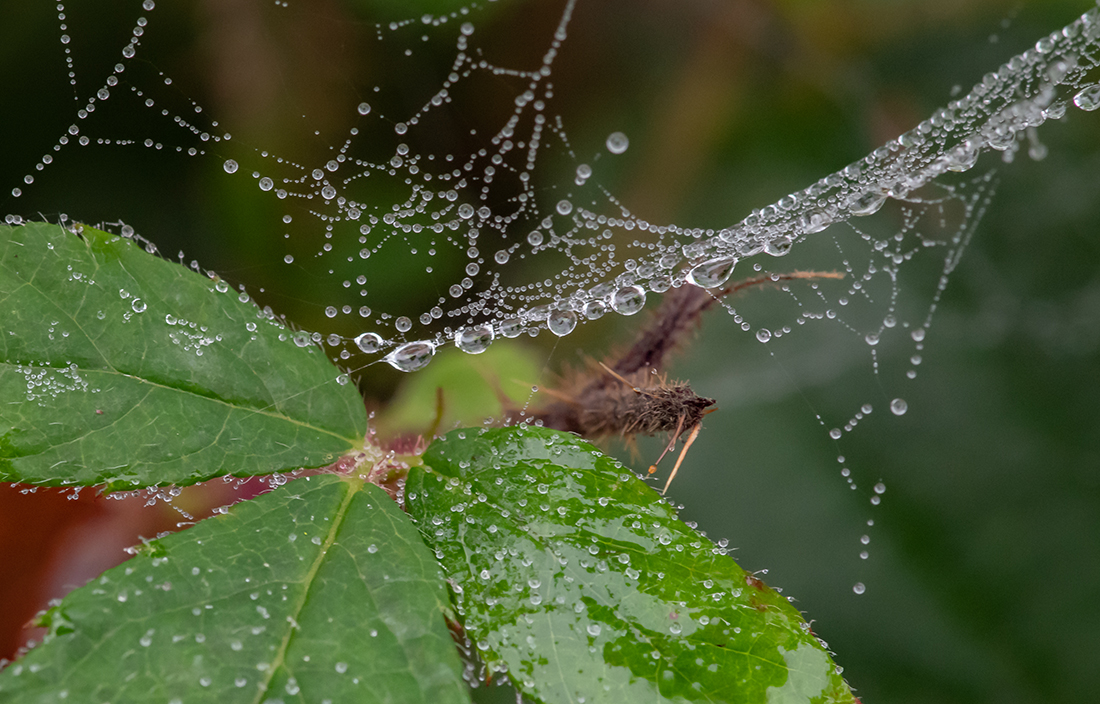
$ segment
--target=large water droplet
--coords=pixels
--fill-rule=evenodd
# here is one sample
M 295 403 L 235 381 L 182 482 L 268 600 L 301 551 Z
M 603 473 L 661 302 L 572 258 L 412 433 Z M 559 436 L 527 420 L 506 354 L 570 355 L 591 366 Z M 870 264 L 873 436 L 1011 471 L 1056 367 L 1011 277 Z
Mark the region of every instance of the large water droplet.
M 607 306 L 602 301 L 594 300 L 585 304 L 583 312 L 586 318 L 590 320 L 596 320 L 603 316 L 607 310 Z
M 273 180 L 268 177 L 263 177 L 258 181 L 259 188 L 263 191 L 269 191 L 273 188 L 274 184 Z
M 714 288 L 722 285 L 731 277 L 733 269 L 738 261 L 737 257 L 725 257 L 706 261 L 692 268 L 688 275 L 689 282 L 702 288 Z
M 395 321 L 395 326 L 398 331 L 403 333 L 407 332 L 411 329 L 412 325 L 411 321 L 408 317 L 404 316 L 399 316 Z
M 890 406 L 891 412 L 898 416 L 904 415 L 907 411 L 908 408 L 907 403 L 903 398 L 896 398 L 891 401 Z
M 522 321 L 516 318 L 510 318 L 502 321 L 499 326 L 500 333 L 503 337 L 510 338 L 518 337 L 522 331 Z
M 455 343 L 458 348 L 463 351 L 470 354 L 479 354 L 485 351 L 493 341 L 494 337 L 494 333 L 491 325 L 480 325 L 475 327 L 461 330 L 455 335 Z
M 858 216 L 866 216 L 875 213 L 882 207 L 886 199 L 886 194 L 876 191 L 867 191 L 857 196 L 853 197 L 849 203 L 849 207 L 852 214 Z
M 629 145 L 629 139 L 623 132 L 617 131 L 610 134 L 606 140 L 606 144 L 608 151 L 614 154 L 621 154 L 625 152 Z
M 238 169 L 238 165 L 236 161 L 232 159 L 229 159 L 224 162 L 223 167 L 226 172 L 231 174 L 236 172 Z
M 858 595 L 861 595 L 865 593 L 866 589 L 865 585 L 861 582 L 857 582 L 853 587 L 853 592 Z
M 577 324 L 577 315 L 571 311 L 555 311 L 550 314 L 547 319 L 547 324 L 550 331 L 560 337 L 567 335 L 574 330 Z
M 784 256 L 790 252 L 793 242 L 791 237 L 783 235 L 768 240 L 765 244 L 764 249 L 767 254 L 777 257 Z
M 621 315 L 633 315 L 638 312 L 644 307 L 646 299 L 646 293 L 644 289 L 637 285 L 622 287 L 613 295 L 611 303 L 613 309 Z
M 1079 108 L 1086 111 L 1093 111 L 1100 107 L 1100 85 L 1094 84 L 1083 89 L 1073 96 L 1073 103 Z
M 132 302 L 131 306 L 134 312 L 141 313 L 145 311 L 147 307 L 146 303 L 139 298 L 135 298 Z
M 429 341 L 417 341 L 404 344 L 396 349 L 383 359 L 396 369 L 406 372 L 412 372 L 424 368 L 431 360 L 435 351 L 435 346 Z
M 371 111 L 371 107 L 368 103 L 364 102 L 359 104 L 357 110 L 359 114 L 364 116 L 369 114 Z
M 383 339 L 379 334 L 369 332 L 361 334 L 355 338 L 355 343 L 359 349 L 365 353 L 374 353 L 380 350 L 384 344 Z
M 812 234 L 826 229 L 832 222 L 828 216 L 819 211 L 816 211 L 802 216 L 800 219 L 800 224 L 805 234 Z

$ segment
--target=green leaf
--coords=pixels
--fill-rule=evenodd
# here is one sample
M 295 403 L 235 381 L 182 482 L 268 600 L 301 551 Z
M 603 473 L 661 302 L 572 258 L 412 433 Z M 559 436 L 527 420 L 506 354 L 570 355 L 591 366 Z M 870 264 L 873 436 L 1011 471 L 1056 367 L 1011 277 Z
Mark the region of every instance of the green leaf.
M 224 474 L 260 475 L 301 467 L 318 467 L 362 445 L 367 423 L 363 404 L 353 384 L 338 384 L 339 373 L 319 348 L 293 332 L 227 285 L 147 253 L 133 241 L 84 226 L 80 237 L 56 225 L 34 223 L 18 227 L 0 226 L 0 438 L 0 480 L 59 485 L 107 483 L 113 489 L 170 484 L 188 484 Z
M 727 553 L 677 520 L 674 510 L 634 474 L 577 437 L 539 428 L 454 431 L 428 448 L 423 467 L 411 470 L 406 487 L 406 506 L 447 571 L 466 633 L 494 672 L 506 671 L 525 695 L 541 702 L 717 701 L 724 702 L 855 702 L 827 652 L 796 609 L 780 595 L 740 569 Z
M 264 696 L 286 702 L 468 702 L 462 666 L 442 616 L 449 605 L 438 565 L 397 505 L 381 489 L 357 480 L 328 475 L 298 480 L 185 531 L 149 543 L 140 555 L 70 594 L 45 617 L 50 631 L 44 642 L 0 674 L 0 700 L 14 704 L 33 701 L 132 702 L 257 702 Z

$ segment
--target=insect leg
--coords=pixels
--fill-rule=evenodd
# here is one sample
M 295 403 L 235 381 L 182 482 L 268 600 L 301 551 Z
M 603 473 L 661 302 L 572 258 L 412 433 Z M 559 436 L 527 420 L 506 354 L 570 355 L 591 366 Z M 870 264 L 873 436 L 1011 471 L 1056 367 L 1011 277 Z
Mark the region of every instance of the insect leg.
M 677 440 L 680 436 L 682 431 L 685 414 L 681 414 L 675 431 L 671 434 L 669 443 L 655 462 L 649 467 L 648 471 L 649 475 L 655 473 L 657 466 L 666 454 L 673 449 Z
M 697 437 L 701 429 L 701 423 L 694 426 L 689 436 L 685 442 L 684 446 L 662 491 L 662 495 L 666 493 L 672 481 L 676 475 L 682 463 L 686 453 Z

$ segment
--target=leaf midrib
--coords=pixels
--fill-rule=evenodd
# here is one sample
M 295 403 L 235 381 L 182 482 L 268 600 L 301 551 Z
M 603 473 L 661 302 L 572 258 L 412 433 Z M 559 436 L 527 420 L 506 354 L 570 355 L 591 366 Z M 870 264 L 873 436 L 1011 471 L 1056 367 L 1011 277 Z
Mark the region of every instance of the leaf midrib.
M 323 564 L 348 514 L 350 505 L 355 496 L 363 489 L 363 481 L 348 479 L 342 482 L 346 489 L 346 493 L 335 513 L 330 528 L 318 553 L 302 581 L 304 587 L 298 600 L 294 605 L 287 617 L 288 627 L 262 682 L 262 686 L 257 688 L 256 696 L 252 703 L 259 704 L 266 699 L 270 685 L 280 668 L 284 666 L 288 650 L 295 634 L 299 627 L 301 614 L 309 597 L 312 587 Z
M 359 438 L 348 438 L 334 431 L 279 413 L 242 405 L 236 405 L 215 395 L 206 395 L 181 387 L 154 381 L 147 378 L 126 373 L 113 368 L 103 369 L 94 369 L 77 366 L 79 372 L 86 375 L 100 374 L 113 375 L 153 387 L 188 395 L 192 397 L 224 406 L 230 409 L 260 415 L 328 435 L 347 442 L 350 447 L 354 447 Z M 22 363 L 5 360 L 0 362 L 0 367 L 7 367 L 13 369 L 17 366 L 30 367 L 59 371 L 72 369 L 71 365 L 58 366 L 34 362 Z

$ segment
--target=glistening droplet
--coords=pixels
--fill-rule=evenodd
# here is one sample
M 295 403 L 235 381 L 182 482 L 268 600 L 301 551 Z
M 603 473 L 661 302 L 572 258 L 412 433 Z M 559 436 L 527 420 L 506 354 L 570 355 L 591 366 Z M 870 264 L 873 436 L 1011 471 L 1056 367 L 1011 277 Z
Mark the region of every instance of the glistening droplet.
M 493 328 L 489 325 L 480 325 L 475 327 L 462 329 L 455 336 L 455 345 L 461 350 L 469 354 L 479 354 L 485 351 L 493 341 L 494 337 Z
M 1100 85 L 1094 84 L 1083 89 L 1073 96 L 1073 103 L 1080 109 L 1087 111 L 1093 111 L 1100 107 Z
M 689 282 L 704 289 L 715 288 L 724 284 L 731 277 L 733 269 L 738 261 L 737 257 L 726 257 L 708 260 L 692 268 L 688 275 Z
M 560 337 L 567 335 L 577 326 L 577 315 L 571 311 L 554 311 L 548 316 L 547 325 L 551 332 Z
M 618 313 L 622 315 L 633 315 L 638 312 L 644 307 L 646 300 L 646 291 L 639 286 L 634 285 L 621 288 L 613 295 L 611 303 L 613 309 Z
M 355 343 L 359 349 L 365 353 L 374 353 L 381 349 L 384 344 L 383 338 L 375 333 L 368 332 L 361 334 L 355 338 Z
M 403 344 L 383 359 L 394 368 L 404 372 L 412 372 L 424 368 L 431 361 L 436 347 L 430 342 L 426 341 L 418 341 Z
M 606 141 L 606 146 L 609 152 L 613 154 L 621 154 L 625 152 L 629 146 L 629 139 L 622 131 L 617 131 L 610 134 Z

